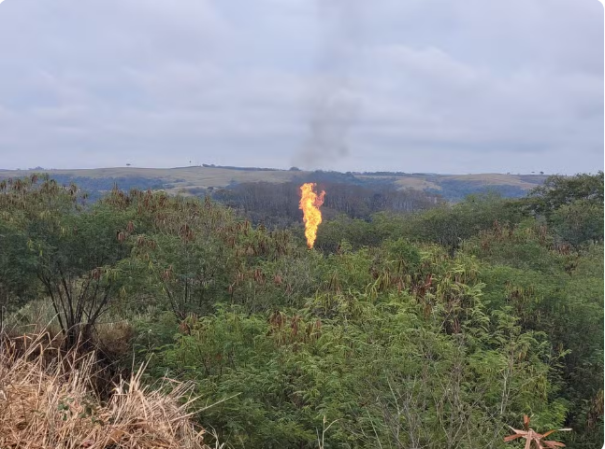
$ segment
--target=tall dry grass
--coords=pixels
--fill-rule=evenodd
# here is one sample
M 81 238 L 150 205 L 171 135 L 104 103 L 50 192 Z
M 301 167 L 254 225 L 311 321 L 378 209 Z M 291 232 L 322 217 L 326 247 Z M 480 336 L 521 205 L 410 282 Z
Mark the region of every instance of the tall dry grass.
M 170 388 L 155 390 L 144 387 L 141 382 L 143 366 L 127 380 L 118 381 L 108 401 L 102 403 L 95 394 L 91 380 L 95 375 L 95 353 L 91 352 L 81 355 L 75 350 L 64 354 L 47 334 L 40 334 L 35 336 L 5 337 L 0 345 L 0 448 L 23 449 L 102 449 L 210 448 L 204 443 L 204 430 L 195 427 L 187 410 L 188 402 L 184 401 L 190 396 L 190 385 L 167 380 Z

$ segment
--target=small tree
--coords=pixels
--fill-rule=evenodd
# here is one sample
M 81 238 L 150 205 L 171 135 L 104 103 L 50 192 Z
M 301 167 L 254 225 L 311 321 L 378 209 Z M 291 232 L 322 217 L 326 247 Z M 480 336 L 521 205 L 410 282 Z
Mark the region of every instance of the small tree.
M 5 270 L 9 270 L 11 261 L 22 268 L 21 278 L 38 279 L 53 305 L 60 327 L 66 338 L 65 343 L 69 348 L 80 340 L 89 341 L 92 327 L 116 296 L 121 285 L 119 262 L 129 254 L 130 249 L 126 236 L 135 228 L 127 211 L 118 211 L 105 204 L 99 204 L 85 211 L 78 202 L 77 186 L 61 187 L 53 180 L 46 178 L 39 184 L 35 175 L 30 178 L 10 181 L 0 185 L 0 209 L 5 220 L 4 227 L 12 229 L 9 245 L 4 245 L 0 265 Z
M 138 216 L 149 214 L 151 232 L 147 235 L 139 234 L 134 241 L 134 259 L 149 268 L 145 275 L 146 285 L 142 287 L 158 297 L 163 297 L 177 318 L 182 320 L 188 315 L 208 312 L 222 293 L 226 295 L 230 277 L 228 274 L 236 264 L 232 259 L 233 251 L 239 232 L 230 211 L 216 205 L 207 197 L 203 202 L 196 198 L 169 197 L 164 194 L 147 192 L 138 198 L 134 198 Z
M 2 329 L 4 320 L 4 313 L 13 311 L 35 295 L 36 291 L 35 275 L 34 272 L 35 261 L 34 256 L 23 250 L 26 247 L 27 239 L 22 229 L 15 228 L 5 223 L 0 219 L 0 330 Z
M 85 342 L 89 340 L 92 327 L 117 295 L 122 284 L 119 262 L 129 255 L 129 245 L 125 242 L 128 224 L 121 216 L 102 208 L 96 208 L 89 213 L 64 216 L 53 225 L 48 223 L 38 236 L 30 241 L 29 247 L 37 256 L 37 275 L 51 300 L 62 330 L 66 337 L 66 344 L 71 347 L 80 340 Z
M 546 179 L 543 185 L 536 188 L 530 192 L 527 202 L 531 210 L 539 214 L 543 214 L 549 219 L 551 214 L 562 206 L 578 200 L 583 200 L 586 204 L 590 204 L 603 207 L 604 195 L 604 173 L 601 171 L 594 175 L 586 174 L 579 174 L 572 177 L 568 177 L 556 175 L 550 176 Z
M 577 249 L 582 243 L 590 241 L 602 241 L 604 224 L 603 215 L 603 203 L 595 204 L 588 200 L 583 199 L 574 201 L 568 204 L 561 205 L 558 209 L 553 212 L 551 216 L 551 223 L 556 233 L 564 240 Z

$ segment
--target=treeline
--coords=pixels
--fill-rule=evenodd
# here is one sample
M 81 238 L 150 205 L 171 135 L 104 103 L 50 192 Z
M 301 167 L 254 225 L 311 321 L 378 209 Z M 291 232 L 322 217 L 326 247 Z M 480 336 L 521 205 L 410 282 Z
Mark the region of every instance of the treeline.
M 573 433 L 549 436 L 578 449 L 600 447 L 603 440 L 603 173 L 565 178 L 555 176 L 523 199 L 504 199 L 495 195 L 472 196 L 461 202 L 410 212 L 367 212 L 375 205 L 404 201 L 396 195 L 380 202 L 360 187 L 360 199 L 350 198 L 350 187 L 329 186 L 336 202 L 324 210 L 350 209 L 320 225 L 316 249 L 307 250 L 299 222 L 284 230 L 257 225 L 209 198 L 170 196 L 162 192 L 112 190 L 95 204 L 84 203 L 76 186 L 36 177 L 0 182 L 0 291 L 4 333 L 21 334 L 41 325 L 60 337 L 65 350 L 83 345 L 87 350 L 97 349 L 106 366 L 123 376 L 133 364 L 148 363 L 147 384 L 167 377 L 193 383 L 196 397 L 191 412 L 202 426 L 216 429 L 221 440 L 236 448 L 325 448 L 406 447 L 483 449 L 514 447 L 503 442 L 510 427 L 521 428 L 524 414 L 530 415 L 534 430 L 573 427 Z M 275 203 L 271 213 L 298 212 L 297 185 L 273 199 L 269 188 L 251 193 L 246 214 Z M 282 196 L 291 195 L 293 206 L 282 201 Z
M 439 196 L 412 189 L 400 190 L 388 185 L 361 185 L 325 182 L 318 182 L 317 189 L 328 191 L 322 210 L 327 220 L 341 213 L 353 219 L 369 220 L 372 214 L 382 211 L 407 212 L 429 209 L 443 203 Z M 244 183 L 213 192 L 213 198 L 229 207 L 241 212 L 255 224 L 261 223 L 270 227 L 285 227 L 302 221 L 302 213 L 298 208 L 300 196 L 300 182 L 274 183 L 259 182 L 261 183 Z
M 66 175 L 58 175 L 53 175 L 53 179 L 62 186 L 69 186 L 71 183 L 77 185 L 79 191 L 86 194 L 87 202 L 96 202 L 109 192 L 116 186 L 123 190 L 137 189 L 142 190 L 152 189 L 153 190 L 166 189 L 171 185 L 159 178 L 125 177 L 101 177 L 97 178 Z
M 526 196 L 518 199 L 504 198 L 494 193 L 467 196 L 463 201 L 453 204 L 441 202 L 428 210 L 405 214 L 394 213 L 390 210 L 373 214 L 369 220 L 355 220 L 342 214 L 323 226 L 318 238 L 318 247 L 332 252 L 338 244 L 338 238 L 342 236 L 356 248 L 379 243 L 385 239 L 403 237 L 425 242 L 434 242 L 452 251 L 458 248 L 467 239 L 495 226 L 512 225 L 531 219 L 548 227 L 556 245 L 571 246 L 576 250 L 587 242 L 601 240 L 603 232 L 603 218 L 600 213 L 603 207 L 603 172 L 596 175 L 578 175 L 574 177 L 552 176 L 541 186 L 537 187 Z

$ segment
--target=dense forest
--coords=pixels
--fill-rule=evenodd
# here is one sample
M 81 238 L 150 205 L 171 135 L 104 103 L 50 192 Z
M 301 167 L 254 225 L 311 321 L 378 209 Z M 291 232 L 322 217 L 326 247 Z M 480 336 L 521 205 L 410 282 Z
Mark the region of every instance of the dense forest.
M 111 382 L 145 362 L 141 381 L 152 387 L 165 377 L 190 384 L 197 399 L 187 406 L 196 422 L 215 433 L 221 443 L 234 448 L 452 448 L 471 449 L 523 447 L 524 441 L 503 442 L 511 427 L 521 429 L 526 414 L 537 432 L 569 426 L 574 430 L 549 436 L 574 448 L 592 449 L 603 445 L 603 215 L 603 175 L 554 176 L 522 198 L 503 198 L 495 194 L 471 195 L 453 205 L 432 195 L 359 186 L 344 188 L 326 182 L 325 222 L 320 225 L 315 249 L 306 248 L 295 184 L 284 183 L 274 197 L 275 187 L 259 184 L 222 191 L 223 199 L 171 196 L 163 192 L 113 189 L 94 203 L 83 198 L 77 185 L 37 176 L 0 181 L 0 295 L 3 339 L 46 330 L 61 341 L 61 351 L 96 350 L 99 366 L 94 385 L 100 401 L 112 401 Z M 89 447 L 74 441 L 65 447 Z
M 385 184 L 361 185 L 346 183 L 318 182 L 319 189 L 330 192 L 323 205 L 323 214 L 327 220 L 342 214 L 354 219 L 370 220 L 373 214 L 386 211 L 401 212 L 409 212 L 428 209 L 444 202 L 440 196 L 410 189 L 401 190 Z M 220 189 L 214 192 L 212 198 L 240 213 L 254 224 L 260 224 L 272 228 L 281 228 L 301 222 L 301 213 L 298 206 L 301 183 L 290 182 L 278 183 L 258 182 L 260 183 L 241 183 L 230 188 Z

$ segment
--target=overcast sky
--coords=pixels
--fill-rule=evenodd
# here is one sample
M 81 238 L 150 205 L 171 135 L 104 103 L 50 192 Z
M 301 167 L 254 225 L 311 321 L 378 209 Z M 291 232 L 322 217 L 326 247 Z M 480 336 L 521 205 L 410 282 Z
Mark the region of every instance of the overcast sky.
M 575 173 L 603 170 L 603 16 L 603 6 L 595 0 L 254 0 L 5 0 L 0 6 L 0 168 L 86 168 L 112 166 L 172 167 L 206 163 L 210 164 L 288 168 L 293 165 L 310 168 L 444 173 L 519 172 Z

